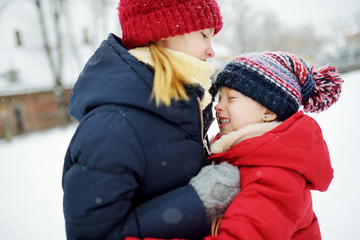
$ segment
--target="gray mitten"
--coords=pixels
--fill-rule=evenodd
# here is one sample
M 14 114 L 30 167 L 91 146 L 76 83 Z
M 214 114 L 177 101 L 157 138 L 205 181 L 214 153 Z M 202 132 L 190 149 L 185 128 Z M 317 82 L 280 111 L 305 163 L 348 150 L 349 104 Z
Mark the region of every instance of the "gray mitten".
M 224 213 L 226 209 L 231 202 L 234 197 L 239 193 L 240 189 L 240 175 L 238 167 L 233 166 L 225 162 L 218 164 L 214 164 L 206 166 L 194 177 L 189 182 L 197 192 L 206 209 L 206 213 L 208 218 L 210 222 L 218 216 Z

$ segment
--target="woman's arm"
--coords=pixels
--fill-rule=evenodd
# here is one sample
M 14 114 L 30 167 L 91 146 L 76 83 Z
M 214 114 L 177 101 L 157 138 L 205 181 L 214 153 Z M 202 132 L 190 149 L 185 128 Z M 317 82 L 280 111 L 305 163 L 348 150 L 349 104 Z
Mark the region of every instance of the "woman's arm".
M 90 116 L 81 122 L 68 150 L 65 161 L 63 177 L 64 201 L 64 210 L 66 222 L 67 238 L 96 239 L 100 238 L 113 239 L 122 239 L 126 236 L 152 236 L 168 238 L 181 236 L 190 238 L 206 235 L 210 227 L 205 212 L 205 208 L 196 192 L 191 185 L 176 189 L 149 200 L 140 205 L 132 204 L 146 165 L 143 153 L 143 149 L 137 136 L 128 122 L 119 113 L 99 112 Z

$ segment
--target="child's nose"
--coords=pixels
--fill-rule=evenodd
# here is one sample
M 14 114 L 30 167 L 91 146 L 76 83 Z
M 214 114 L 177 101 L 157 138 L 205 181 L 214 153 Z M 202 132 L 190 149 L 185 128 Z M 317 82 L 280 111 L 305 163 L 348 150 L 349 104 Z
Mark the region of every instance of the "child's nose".
M 218 103 L 214 108 L 215 108 L 215 111 L 219 112 L 223 110 L 223 108 L 221 104 L 222 103 Z

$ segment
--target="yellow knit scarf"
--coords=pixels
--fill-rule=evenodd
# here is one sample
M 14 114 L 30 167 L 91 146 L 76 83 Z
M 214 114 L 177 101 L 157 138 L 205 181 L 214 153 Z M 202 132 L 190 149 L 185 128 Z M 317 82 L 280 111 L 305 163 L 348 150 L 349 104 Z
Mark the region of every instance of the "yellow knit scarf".
M 205 91 L 204 96 L 201 102 L 201 106 L 202 110 L 211 102 L 211 96 L 209 92 L 211 85 L 211 81 L 210 77 L 214 72 L 214 67 L 210 64 L 206 62 L 200 60 L 196 58 L 181 52 L 168 49 L 166 49 L 180 62 L 184 69 L 184 73 L 191 81 L 194 85 L 199 84 L 203 87 Z M 140 47 L 133 49 L 129 50 L 130 54 L 140 61 L 153 67 L 154 67 L 154 63 L 153 63 L 149 47 Z

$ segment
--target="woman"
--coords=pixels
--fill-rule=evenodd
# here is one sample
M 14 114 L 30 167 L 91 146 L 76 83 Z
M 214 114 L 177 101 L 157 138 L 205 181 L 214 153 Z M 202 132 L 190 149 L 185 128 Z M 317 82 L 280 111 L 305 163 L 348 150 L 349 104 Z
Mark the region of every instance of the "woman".
M 202 110 L 206 108 L 211 99 L 208 90 L 211 84 L 209 79 L 213 72 L 212 66 L 205 61 L 214 55 L 210 39 L 222 29 L 222 22 L 219 8 L 215 0 L 176 0 L 172 1 L 152 0 L 121 0 L 119 4 L 119 17 L 122 30 L 122 40 L 111 33 L 91 58 L 80 75 L 71 95 L 70 114 L 80 122 L 66 153 L 63 173 L 64 211 L 68 239 L 122 239 L 128 236 L 140 237 L 144 236 L 165 238 L 180 237 L 195 239 L 208 235 L 211 221 L 225 210 L 232 198 L 239 190 L 239 178 L 237 169 L 229 164 L 212 165 L 205 167 L 199 176 L 194 177 L 205 164 L 203 144 L 203 129 Z M 215 185 L 218 192 L 225 196 L 230 196 L 226 200 L 214 198 L 212 192 Z

